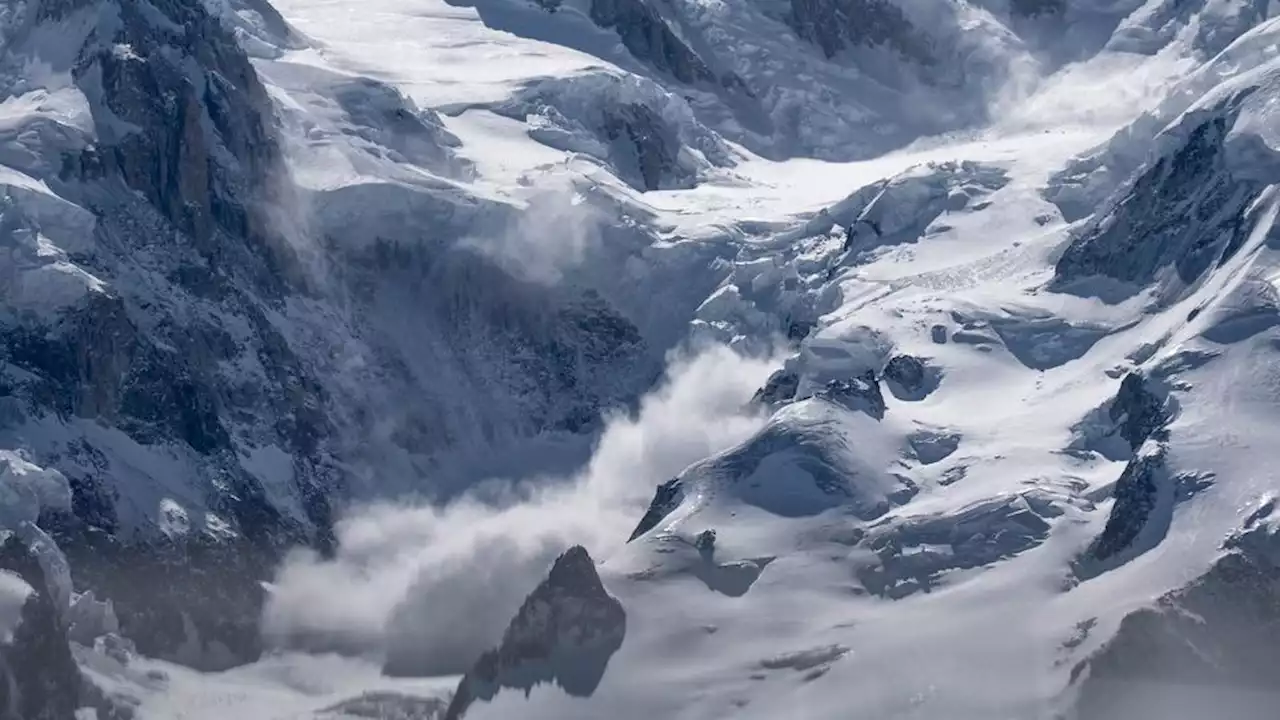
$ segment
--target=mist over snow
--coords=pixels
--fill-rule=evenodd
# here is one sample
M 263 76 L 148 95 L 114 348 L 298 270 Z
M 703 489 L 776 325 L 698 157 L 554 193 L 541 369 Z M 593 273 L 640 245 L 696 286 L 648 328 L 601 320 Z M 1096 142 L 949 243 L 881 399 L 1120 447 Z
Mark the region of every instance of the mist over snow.
M 526 205 L 495 232 L 481 236 L 464 238 L 462 245 L 492 259 L 500 266 L 517 277 L 539 283 L 554 284 L 562 280 L 565 272 L 577 268 L 590 250 L 600 245 L 602 228 L 611 220 L 602 209 L 592 203 L 566 178 L 559 183 L 546 183 L 533 190 L 526 201 Z
M 558 554 L 573 544 L 583 544 L 600 560 L 622 545 L 651 498 L 655 486 L 673 477 L 689 464 L 742 441 L 765 422 L 747 403 L 775 365 L 769 357 L 749 358 L 721 346 L 675 354 L 658 386 L 641 400 L 636 415 L 611 414 L 590 459 L 579 474 L 565 478 L 537 477 L 493 480 L 474 493 L 444 506 L 424 504 L 381 504 L 352 511 L 337 526 L 338 547 L 334 558 L 324 559 L 311 552 L 299 552 L 286 561 L 272 585 L 263 624 L 265 634 L 280 646 L 385 656 L 389 665 L 417 675 L 457 674 L 465 671 L 480 653 L 497 642 L 506 623 Z
M 57 720 L 460 720 L 778 720 L 1252 720 L 1274 716 L 1280 649 L 1280 468 L 1273 462 L 1280 382 L 1280 0 L 0 0 L 0 716 Z

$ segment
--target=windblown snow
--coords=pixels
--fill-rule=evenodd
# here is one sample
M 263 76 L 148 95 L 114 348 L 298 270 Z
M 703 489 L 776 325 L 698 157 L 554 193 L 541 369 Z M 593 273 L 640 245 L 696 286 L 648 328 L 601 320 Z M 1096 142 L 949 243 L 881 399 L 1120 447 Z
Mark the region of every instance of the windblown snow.
M 334 464 L 344 475 L 330 547 L 290 551 L 266 587 L 260 661 L 207 673 L 137 652 L 109 602 L 82 588 L 58 590 L 75 656 L 101 718 L 677 718 L 1060 719 L 1257 718 L 1275 715 L 1276 575 L 1280 572 L 1275 451 L 1280 404 L 1280 7 L 1266 0 L 281 0 L 204 0 L 204 9 L 231 32 L 265 87 L 278 125 L 287 188 L 272 220 L 301 260 L 304 287 L 269 321 L 338 408 Z M 98 297 L 137 296 L 167 306 L 147 273 L 107 277 L 83 246 L 98 224 L 94 195 L 67 201 L 52 152 L 139 130 L 102 115 L 58 41 L 111 23 L 86 8 L 36 32 L 23 2 L 0 9 L 0 321 L 45 322 Z M 173 536 L 234 531 L 205 500 L 206 472 L 188 448 L 137 443 L 110 422 L 36 415 L 10 394 L 24 370 L 0 355 L 0 531 L 31 537 L 46 507 L 71 512 L 74 486 L 49 450 L 88 436 L 145 482 L 116 489 L 125 522 Z M 235 463 L 259 482 L 267 505 L 305 526 L 315 520 L 295 479 L 300 458 L 250 414 L 236 419 Z M 34 584 L 0 571 L 0 636 L 20 628 Z M 215 314 L 231 338 L 255 332 L 236 310 L 173 301 L 175 319 Z M 220 359 L 220 378 L 266 378 L 262 352 Z M 63 576 L 67 560 L 38 535 L 46 575 Z M 192 658 L 210 652 L 188 620 Z

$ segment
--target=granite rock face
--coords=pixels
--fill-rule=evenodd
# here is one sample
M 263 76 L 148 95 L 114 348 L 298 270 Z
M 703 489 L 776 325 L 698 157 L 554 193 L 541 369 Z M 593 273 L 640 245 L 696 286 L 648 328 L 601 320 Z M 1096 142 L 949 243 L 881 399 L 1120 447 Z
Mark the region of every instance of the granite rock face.
M 418 477 L 454 450 L 552 432 L 593 433 L 600 407 L 627 402 L 656 376 L 656 360 L 633 323 L 590 289 L 556 292 L 519 278 L 477 252 L 421 241 L 418 228 L 367 228 L 386 217 L 363 202 L 352 229 L 323 213 L 341 202 L 317 203 L 315 238 L 290 217 L 302 201 L 284 160 L 277 108 L 251 60 L 304 41 L 260 0 L 208 3 L 181 0 L 44 0 L 23 4 L 0 45 L 0 99 L 29 92 L 24 68 L 47 64 L 86 107 L 80 125 L 33 114 L 0 133 L 0 168 L 30 180 L 25 185 L 0 174 L 0 248 L 26 254 L 43 274 L 29 282 L 0 277 L 0 448 L 16 447 L 67 478 L 71 508 L 50 510 L 37 519 L 69 559 L 75 587 L 112 603 L 122 632 L 143 654 L 218 669 L 259 657 L 262 586 L 288 547 L 331 548 L 334 510 L 375 476 Z M 380 82 L 351 79 L 331 88 L 333 105 L 360 139 L 457 177 L 469 171 L 450 151 L 458 142 L 437 119 Z M 492 397 L 502 406 L 489 417 L 441 401 L 445 390 L 475 406 Z M 406 327 L 399 311 L 409 295 L 423 311 Z M 68 289 L 49 303 L 49 277 Z M 53 49 L 38 41 L 51 33 L 65 41 Z M 459 237 L 475 218 L 458 212 Z M 374 405 L 396 399 L 394 417 Z M 440 338 L 440 347 L 424 352 L 423 338 Z M 476 217 L 504 217 L 497 207 Z M 315 265 L 342 269 L 321 276 Z
M 682 481 L 676 477 L 656 487 L 654 498 L 649 507 L 628 539 L 629 543 L 648 532 L 656 526 L 683 502 L 685 495 Z
M 1160 531 L 1156 527 L 1165 511 L 1171 514 L 1172 498 L 1172 481 L 1166 467 L 1163 447 L 1136 457 L 1127 465 L 1116 484 L 1114 492 L 1115 502 L 1105 528 L 1087 551 L 1087 559 L 1092 562 L 1107 563 L 1123 553 L 1134 550 L 1145 530 L 1151 535 Z
M 905 391 L 910 394 L 917 394 L 925 388 L 927 369 L 923 361 L 913 356 L 907 355 L 897 355 L 889 360 L 883 372 L 884 379 L 897 384 Z
M 1136 452 L 1148 438 L 1159 435 L 1171 418 L 1164 399 L 1150 389 L 1151 382 L 1140 373 L 1132 372 L 1125 376 L 1117 393 L 1108 410 L 1109 419 L 1115 423 L 1119 434 L 1129 445 Z
M 782 369 L 773 373 L 763 387 L 756 391 L 753 397 L 753 402 L 771 406 L 781 404 L 794 399 L 799 386 L 800 378 L 797 373 Z
M 829 59 L 847 48 L 861 46 L 885 46 L 898 52 L 905 58 L 930 64 L 935 61 L 927 37 L 919 32 L 896 5 L 888 0 L 791 0 L 791 26 L 800 37 L 818 46 Z
M 6 158 L 16 170 L 39 178 L 68 202 L 67 217 L 90 216 L 72 229 L 54 225 L 33 198 L 13 195 L 5 215 L 11 243 L 26 233 L 47 234 L 68 251 L 65 262 L 93 280 L 90 292 L 49 314 L 0 313 L 0 392 L 20 411 L 0 428 L 3 441 L 23 444 L 46 465 L 65 472 L 73 491 L 72 513 L 54 513 L 39 519 L 72 559 L 75 582 L 115 601 L 123 627 L 148 653 L 172 657 L 188 636 L 163 629 L 186 622 L 205 637 L 233 628 L 218 664 L 257 657 L 255 612 L 262 572 L 242 573 L 244 563 L 268 568 L 282 547 L 328 532 L 327 477 L 317 439 L 323 432 L 318 384 L 307 376 L 267 317 L 294 281 L 295 259 L 268 219 L 268 205 L 280 201 L 280 159 L 272 102 L 230 29 L 198 2 L 38 2 L 25 28 L 13 36 L 0 65 L 15 66 L 40 48 L 26 45 L 27 33 L 59 32 L 67 39 L 68 75 L 86 100 L 94 134 L 77 137 L 41 137 L 30 150 L 42 163 Z M 166 477 L 169 484 L 208 485 L 201 500 L 212 513 L 212 525 L 178 537 L 150 530 L 152 508 L 138 507 L 135 490 L 153 481 L 125 462 L 126 446 L 175 455 L 189 477 Z M 296 453 L 296 491 L 309 499 L 303 516 L 289 521 L 268 501 L 262 482 L 240 463 L 238 429 Z M 240 567 L 209 583 L 222 559 L 209 566 L 199 548 L 232 537 L 238 538 Z M 234 387 L 226 380 L 226 366 L 244 361 L 264 368 L 258 385 Z M 225 600 L 183 608 L 176 593 Z M 228 315 L 249 320 L 233 333 L 226 328 Z M 167 567 L 165 582 L 149 581 L 157 567 Z
M 689 85 L 717 84 L 729 89 L 749 93 L 744 82 L 735 75 L 717 76 L 703 59 L 674 32 L 659 12 L 645 0 L 592 0 L 589 11 L 590 19 L 603 28 L 615 30 L 627 50 L 638 59 L 649 64 L 659 71 Z
M 610 657 L 622 646 L 626 630 L 626 613 L 621 605 L 605 588 L 588 553 L 580 546 L 574 546 L 557 559 L 548 576 L 527 598 L 505 632 L 499 647 L 486 653 L 462 679 L 452 701 L 443 717 L 449 720 L 463 717 L 473 703 L 491 699 L 505 687 L 528 691 L 538 684 L 554 682 L 571 696 L 590 696 L 602 679 Z

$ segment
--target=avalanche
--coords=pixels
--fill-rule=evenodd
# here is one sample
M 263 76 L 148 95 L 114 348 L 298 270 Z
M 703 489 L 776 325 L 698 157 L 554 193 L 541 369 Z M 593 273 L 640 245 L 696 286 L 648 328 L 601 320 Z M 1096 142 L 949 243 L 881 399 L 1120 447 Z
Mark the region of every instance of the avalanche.
M 780 718 L 1144 720 L 1273 716 L 1279 472 L 1269 460 L 1280 390 L 1280 179 L 1275 106 L 1280 100 L 1280 8 L 1266 0 L 275 0 L 29 0 L 0 8 L 0 561 L 0 716 L 25 718 Z

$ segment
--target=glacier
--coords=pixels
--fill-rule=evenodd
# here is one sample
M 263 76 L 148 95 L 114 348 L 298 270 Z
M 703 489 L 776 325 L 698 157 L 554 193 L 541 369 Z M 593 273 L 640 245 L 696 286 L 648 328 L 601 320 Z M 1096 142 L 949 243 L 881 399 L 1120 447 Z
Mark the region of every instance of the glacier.
M 1270 462 L 1277 382 L 1280 3 L 1256 0 L 10 0 L 0 13 L 0 718 L 629 718 L 814 717 L 1089 720 L 1270 717 L 1274 696 L 1278 476 Z

